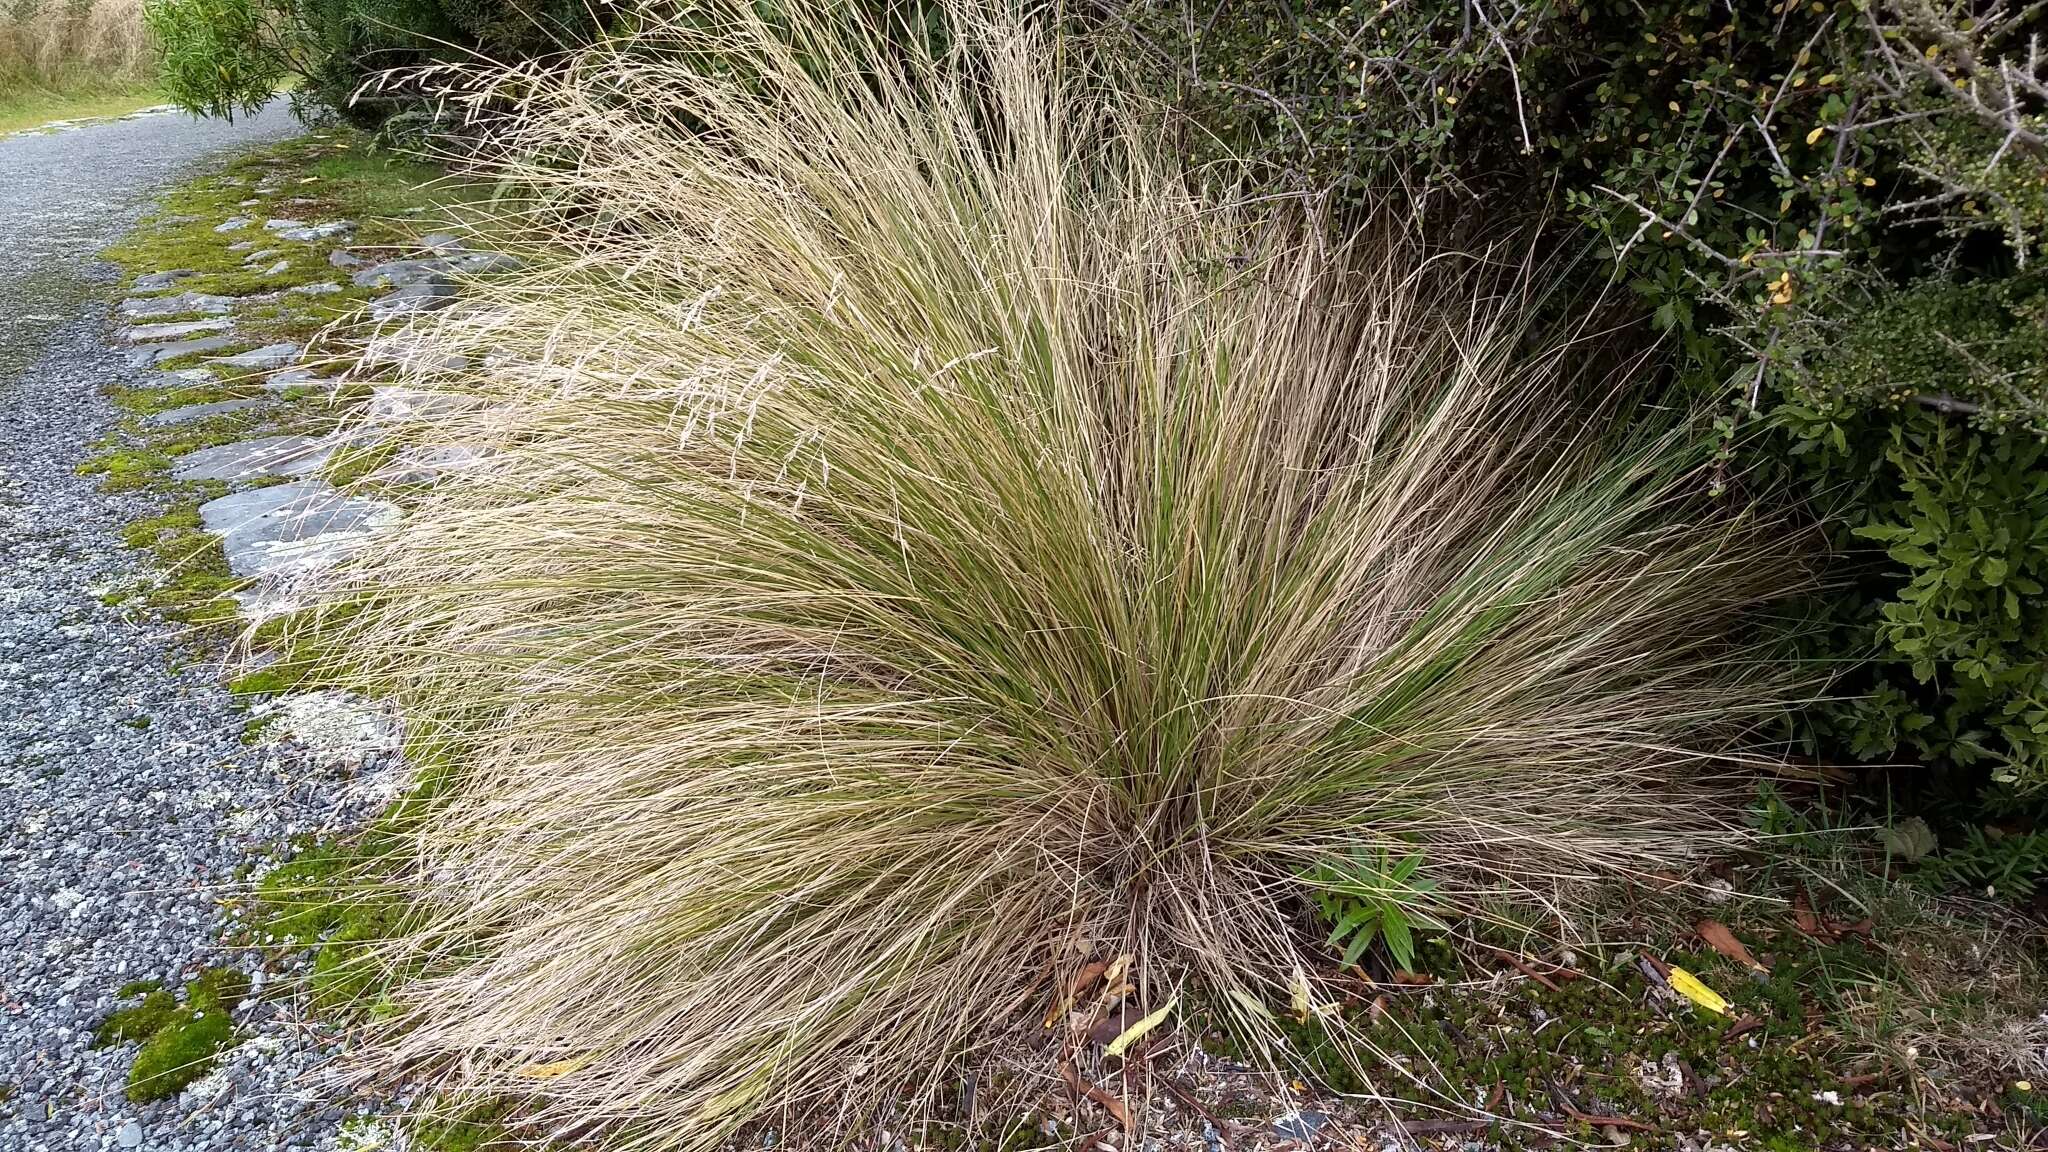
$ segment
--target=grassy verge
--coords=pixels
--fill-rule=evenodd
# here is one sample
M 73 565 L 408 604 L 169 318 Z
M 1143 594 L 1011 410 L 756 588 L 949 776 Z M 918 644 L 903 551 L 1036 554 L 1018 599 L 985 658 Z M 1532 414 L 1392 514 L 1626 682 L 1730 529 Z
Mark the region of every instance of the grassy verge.
M 163 93 L 150 83 L 103 88 L 95 87 L 58 89 L 24 86 L 0 90 L 0 136 L 35 129 L 54 121 L 118 116 L 164 102 Z

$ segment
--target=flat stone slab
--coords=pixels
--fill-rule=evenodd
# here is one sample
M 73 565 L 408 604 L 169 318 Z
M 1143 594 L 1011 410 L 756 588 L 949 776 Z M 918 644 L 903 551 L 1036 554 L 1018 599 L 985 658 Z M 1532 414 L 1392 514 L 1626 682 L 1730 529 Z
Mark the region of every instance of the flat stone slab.
M 173 478 L 179 481 L 216 480 L 232 482 L 265 477 L 288 477 L 303 476 L 320 469 L 332 455 L 333 446 L 324 441 L 302 436 L 271 436 L 198 450 L 178 458 L 173 467 Z
M 281 239 L 299 242 L 317 242 L 349 235 L 355 228 L 353 221 L 340 220 L 274 230 Z M 267 222 L 266 227 L 276 222 Z
M 288 343 L 280 343 L 265 346 L 230 356 L 217 358 L 211 362 L 230 368 L 257 370 L 268 370 L 285 368 L 296 360 L 301 350 L 299 345 Z
M 478 275 L 495 272 L 516 270 L 524 265 L 517 258 L 498 252 L 472 252 L 424 258 L 403 259 L 383 262 L 354 273 L 352 278 L 357 287 L 402 286 L 431 276 L 462 275 Z
M 372 317 L 381 319 L 433 311 L 452 306 L 459 298 L 459 289 L 455 282 L 444 275 L 435 274 L 408 283 L 369 305 L 368 312 Z
M 142 382 L 142 386 L 153 388 L 178 388 L 211 383 L 216 380 L 215 374 L 208 369 L 200 368 L 189 368 L 176 371 L 157 372 L 148 379 Z
M 145 318 L 187 314 L 223 315 L 230 311 L 234 302 L 231 297 L 188 291 L 177 295 L 145 298 L 132 298 L 124 301 L 116 310 L 120 316 L 131 318 Z
M 180 322 L 136 325 L 125 330 L 123 336 L 129 343 L 150 343 L 168 340 L 179 340 L 207 332 L 220 332 L 233 327 L 233 320 L 227 317 Z
M 146 292 L 163 291 L 175 285 L 178 281 L 196 274 L 193 270 L 183 269 L 174 269 L 155 272 L 138 277 L 132 286 L 135 291 Z
M 302 481 L 231 494 L 205 503 L 198 509 L 203 527 L 220 536 L 231 573 L 243 577 L 276 574 L 283 570 L 306 570 L 329 563 L 359 548 L 376 531 L 398 522 L 400 509 L 389 503 L 344 495 L 323 481 Z
M 146 424 L 152 426 L 172 426 L 264 406 L 265 401 L 251 398 L 190 405 L 157 413 L 147 418 Z
M 486 458 L 487 452 L 470 444 L 413 446 L 401 449 L 390 461 L 369 475 L 369 480 L 391 484 L 431 484 L 450 474 L 459 472 L 475 466 Z
M 437 418 L 471 409 L 479 405 L 479 399 L 473 396 L 393 386 L 374 387 L 367 409 L 368 418 L 374 422 L 401 422 Z
M 329 383 L 329 378 L 320 375 L 311 368 L 297 367 L 271 374 L 263 385 L 266 390 L 280 392 L 292 389 Z
M 232 346 L 236 342 L 233 337 L 225 335 L 215 335 L 201 338 L 146 346 L 127 353 L 129 364 L 138 367 L 142 367 L 190 354 L 218 351 Z
M 247 227 L 254 221 L 250 218 L 245 216 L 235 216 L 224 221 L 213 230 L 219 233 L 225 233 L 242 229 Z
M 323 281 L 298 285 L 292 287 L 286 290 L 291 293 L 305 295 L 326 295 L 340 292 L 344 290 L 343 286 L 337 282 L 331 281 Z

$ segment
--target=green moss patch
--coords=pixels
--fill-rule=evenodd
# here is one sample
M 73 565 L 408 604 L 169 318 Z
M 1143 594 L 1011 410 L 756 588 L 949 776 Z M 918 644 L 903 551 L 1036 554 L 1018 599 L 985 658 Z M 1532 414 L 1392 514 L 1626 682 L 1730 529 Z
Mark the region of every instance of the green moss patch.
M 136 1041 L 141 1042 L 128 1078 L 127 1095 L 138 1102 L 167 1098 L 207 1073 L 222 1052 L 235 1042 L 231 1011 L 249 993 L 249 978 L 232 968 L 209 968 L 185 986 L 181 998 L 153 982 L 129 984 L 121 990 L 122 999 L 141 997 L 137 1004 L 114 1011 L 97 1027 L 94 1044 L 101 1047 Z

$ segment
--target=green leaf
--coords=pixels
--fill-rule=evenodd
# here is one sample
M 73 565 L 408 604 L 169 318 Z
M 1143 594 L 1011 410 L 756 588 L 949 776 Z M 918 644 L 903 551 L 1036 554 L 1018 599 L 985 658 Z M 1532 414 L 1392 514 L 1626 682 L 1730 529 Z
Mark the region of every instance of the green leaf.
M 1397 909 L 1388 909 L 1381 921 L 1381 933 L 1393 958 L 1401 969 L 1412 971 L 1414 967 L 1414 944 L 1412 934 L 1405 916 Z

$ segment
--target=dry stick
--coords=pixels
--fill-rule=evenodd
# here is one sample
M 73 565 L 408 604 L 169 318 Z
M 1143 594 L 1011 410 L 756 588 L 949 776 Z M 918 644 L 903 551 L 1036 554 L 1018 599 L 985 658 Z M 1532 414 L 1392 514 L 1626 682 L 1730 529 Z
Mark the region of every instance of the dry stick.
M 1491 37 L 1499 47 L 1510 71 L 1511 84 L 1513 88 L 1519 128 L 1525 155 L 1533 151 L 1533 144 L 1528 129 L 1524 108 L 1524 102 L 1518 68 L 1512 52 L 1498 29 L 1486 13 L 1480 0 L 1470 0 L 1471 10 L 1475 12 Z
M 1494 955 L 1526 976 L 1554 992 L 1562 992 L 1561 987 L 1547 976 L 1528 965 L 1513 955 L 1500 949 L 1489 948 Z

